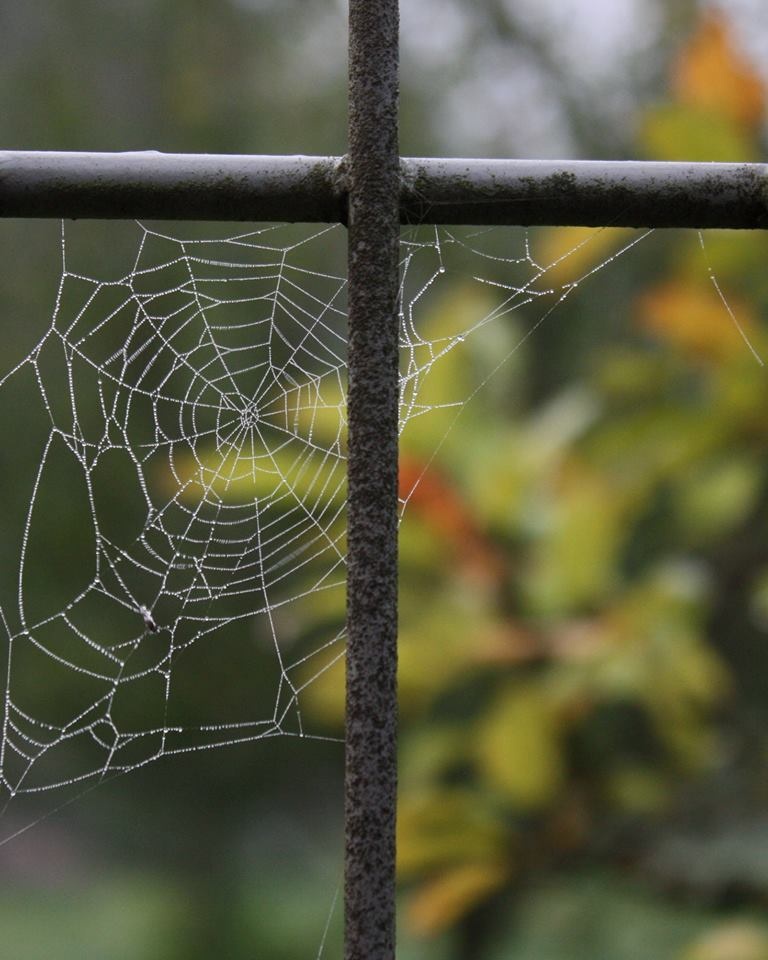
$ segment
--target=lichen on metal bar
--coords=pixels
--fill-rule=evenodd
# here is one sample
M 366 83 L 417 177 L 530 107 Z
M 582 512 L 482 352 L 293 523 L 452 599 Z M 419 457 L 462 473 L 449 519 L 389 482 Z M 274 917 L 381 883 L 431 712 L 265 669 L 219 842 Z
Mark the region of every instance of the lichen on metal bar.
M 768 165 L 753 163 L 700 163 L 636 161 L 572 161 L 436 158 L 403 158 L 400 162 L 400 222 L 490 225 L 565 225 L 763 229 L 768 227 Z M 347 157 L 165 154 L 152 151 L 133 153 L 81 153 L 0 151 L 0 217 L 13 217 L 270 221 L 291 222 L 348 222 L 349 166 Z
M 768 166 L 763 164 L 602 161 L 494 160 L 415 158 L 402 160 L 401 210 L 403 222 L 415 223 L 623 226 L 635 227 L 768 228 Z

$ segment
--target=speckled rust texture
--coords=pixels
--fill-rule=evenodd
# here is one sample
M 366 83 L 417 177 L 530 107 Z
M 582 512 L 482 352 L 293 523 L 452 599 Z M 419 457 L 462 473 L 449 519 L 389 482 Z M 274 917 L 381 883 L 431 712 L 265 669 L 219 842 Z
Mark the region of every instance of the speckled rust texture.
M 401 210 L 404 222 L 539 225 L 564 225 L 765 229 L 768 225 L 768 167 L 764 164 L 680 163 L 625 161 L 540 161 L 436 159 L 402 161 L 403 185 Z
M 394 887 L 395 875 L 397 592 L 397 506 L 398 331 L 397 312 L 399 221 L 399 168 L 397 122 L 398 94 L 398 10 L 396 0 L 350 0 L 349 237 L 349 374 L 348 625 L 345 806 L 346 838 L 345 891 L 345 960 L 393 960 L 395 949 Z

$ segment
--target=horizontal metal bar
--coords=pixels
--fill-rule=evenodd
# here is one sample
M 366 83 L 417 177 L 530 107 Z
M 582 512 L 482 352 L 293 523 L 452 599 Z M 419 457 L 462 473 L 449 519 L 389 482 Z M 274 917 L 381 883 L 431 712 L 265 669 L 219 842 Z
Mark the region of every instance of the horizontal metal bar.
M 642 161 L 554 161 L 530 160 L 409 159 L 401 161 L 404 179 L 403 212 L 405 222 L 488 224 L 722 228 L 768 228 L 768 164 L 646 162 Z
M 225 221 L 337 222 L 346 220 L 346 181 L 340 174 L 341 158 L 327 157 L 235 155 L 164 154 L 156 151 L 114 153 L 40 152 L 0 151 L 0 216 L 21 218 L 218 220 Z
M 768 164 L 707 163 L 667 163 L 636 161 L 570 161 L 407 158 L 401 160 L 401 223 L 629 226 L 762 229 L 768 227 Z M 347 183 L 344 157 L 164 154 L 152 151 L 135 153 L 72 153 L 0 151 L 0 217 L 22 217 L 347 222 Z

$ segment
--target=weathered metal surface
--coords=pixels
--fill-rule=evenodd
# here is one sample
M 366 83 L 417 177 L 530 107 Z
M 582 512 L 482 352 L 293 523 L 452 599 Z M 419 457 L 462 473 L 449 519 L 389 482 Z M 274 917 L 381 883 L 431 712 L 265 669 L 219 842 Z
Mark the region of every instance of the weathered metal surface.
M 764 164 L 643 162 L 639 161 L 577 161 L 426 159 L 403 159 L 401 206 L 403 222 L 418 223 L 618 226 L 641 227 L 768 228 L 768 166 Z
M 768 227 L 768 164 L 668 163 L 633 161 L 570 161 L 403 158 L 400 164 L 400 222 L 421 223 L 723 228 L 760 229 Z M 347 222 L 349 181 L 346 158 L 334 157 L 165 154 L 154 152 L 104 154 L 0 151 L 0 217 L 32 217 Z
M 349 420 L 348 479 L 347 655 L 345 821 L 345 960 L 393 960 L 395 949 L 395 819 L 397 768 L 396 743 L 397 588 L 398 338 L 397 295 L 398 285 L 400 180 L 397 125 L 398 91 L 398 0 L 350 0 L 350 23 L 348 288 L 349 298 L 348 416 Z
M 53 217 L 57 218 L 209 220 L 305 222 L 337 222 L 346 220 L 347 200 L 341 158 L 326 157 L 166 154 L 155 152 L 95 153 L 25 152 L 0 151 L 0 217 Z

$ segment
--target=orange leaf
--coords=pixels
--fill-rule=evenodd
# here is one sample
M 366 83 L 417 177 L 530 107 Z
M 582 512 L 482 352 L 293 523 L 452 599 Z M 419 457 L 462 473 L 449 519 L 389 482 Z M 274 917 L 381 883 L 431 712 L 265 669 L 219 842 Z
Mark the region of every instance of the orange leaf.
M 676 97 L 684 103 L 723 115 L 745 127 L 756 129 L 762 121 L 765 108 L 765 92 L 760 75 L 734 43 L 727 21 L 721 14 L 710 10 L 704 14 L 695 32 L 681 52 L 674 67 L 672 82 Z
M 497 582 L 502 575 L 503 567 L 501 557 L 478 526 L 472 513 L 461 494 L 435 466 L 427 466 L 419 459 L 402 454 L 400 459 L 399 470 L 399 491 L 401 498 L 408 499 L 409 507 L 427 524 L 440 540 L 455 551 L 464 564 L 466 572 L 474 574 L 484 581 Z
M 657 286 L 642 297 L 639 303 L 639 324 L 647 331 L 677 346 L 688 354 L 711 360 L 724 359 L 746 349 L 743 339 L 733 319 L 714 288 L 691 283 L 684 280 L 672 280 Z M 750 338 L 754 323 L 746 305 L 729 302 L 735 317 L 746 336 Z

